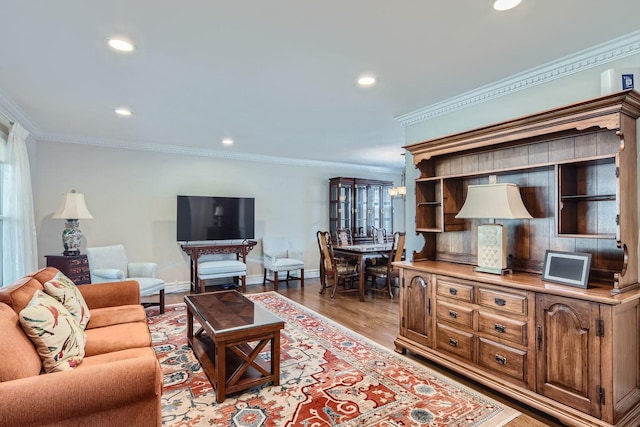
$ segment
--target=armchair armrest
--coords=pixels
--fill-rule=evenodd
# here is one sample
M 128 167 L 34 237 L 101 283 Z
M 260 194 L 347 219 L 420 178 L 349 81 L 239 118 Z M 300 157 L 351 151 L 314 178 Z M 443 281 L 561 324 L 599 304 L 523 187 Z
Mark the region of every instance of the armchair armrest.
M 125 274 L 122 270 L 114 269 L 91 269 L 91 274 L 107 281 L 120 281 L 125 279 Z
M 140 290 L 139 283 L 134 280 L 127 280 L 128 281 L 102 283 L 85 285 L 79 285 L 78 287 L 90 310 L 95 308 L 112 307 L 123 305 L 133 305 L 141 303 L 140 296 Z
M 128 277 L 147 277 L 151 278 L 155 277 L 157 267 L 157 263 L 151 262 L 136 262 L 134 263 L 128 263 Z
M 160 425 L 160 399 L 162 384 L 162 372 L 155 357 L 136 357 L 72 370 L 40 375 L 23 379 L 0 382 L 0 396 L 3 396 L 3 403 L 0 407 L 0 425 L 15 426 L 54 425 L 85 423 L 90 422 L 92 414 L 96 414 L 96 422 L 104 420 L 105 411 L 109 411 L 109 420 L 112 425 L 134 425 L 132 412 L 140 410 L 139 403 L 148 401 L 152 406 L 157 399 L 157 410 L 144 412 L 141 416 L 156 417 L 155 423 L 149 418 L 146 423 Z M 113 411 L 113 409 L 124 408 L 131 406 L 129 411 Z M 123 419 L 117 419 L 120 412 Z

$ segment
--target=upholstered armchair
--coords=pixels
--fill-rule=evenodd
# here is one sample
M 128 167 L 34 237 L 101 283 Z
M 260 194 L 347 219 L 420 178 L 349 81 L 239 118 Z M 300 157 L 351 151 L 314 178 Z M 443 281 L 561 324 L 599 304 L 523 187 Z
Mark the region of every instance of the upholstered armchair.
M 90 270 L 91 279 L 91 283 L 113 282 L 125 280 L 134 280 L 139 283 L 141 296 L 147 296 L 159 293 L 159 299 L 160 313 L 164 313 L 165 299 L 165 282 L 155 277 L 157 264 L 153 262 L 129 262 L 123 245 L 119 244 L 110 246 L 86 248 L 86 252 Z
M 286 280 L 288 286 L 288 280 L 300 280 L 301 287 L 304 287 L 304 269 L 303 254 L 300 250 L 293 248 L 289 240 L 284 237 L 264 237 L 262 242 L 263 246 L 263 255 L 264 271 L 263 286 L 268 281 L 274 282 L 274 290 L 278 292 L 278 273 L 287 272 Z M 291 276 L 291 272 L 300 270 L 299 276 Z M 273 272 L 273 279 L 268 278 L 268 271 Z

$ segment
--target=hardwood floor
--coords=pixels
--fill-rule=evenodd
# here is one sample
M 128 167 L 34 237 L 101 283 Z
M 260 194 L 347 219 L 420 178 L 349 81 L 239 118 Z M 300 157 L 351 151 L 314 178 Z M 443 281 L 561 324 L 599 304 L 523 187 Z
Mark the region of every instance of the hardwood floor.
M 299 281 L 292 281 L 288 287 L 283 281 L 279 285 L 279 293 L 301 304 L 390 349 L 396 348 L 393 343 L 397 335 L 399 327 L 399 310 L 397 297 L 393 301 L 381 294 L 368 295 L 365 302 L 359 302 L 357 293 L 339 294 L 332 300 L 329 292 L 319 295 L 320 286 L 319 279 L 306 279 L 304 288 L 300 288 Z M 558 421 L 538 411 L 505 396 L 497 394 L 487 387 L 480 385 L 415 355 L 409 355 L 430 368 L 519 411 L 523 414 L 506 425 L 512 427 L 563 426 Z M 268 282 L 266 288 L 261 285 L 247 285 L 247 293 L 256 293 L 273 290 L 273 284 Z M 166 304 L 182 303 L 185 293 L 166 294 Z M 215 290 L 214 287 L 206 290 Z

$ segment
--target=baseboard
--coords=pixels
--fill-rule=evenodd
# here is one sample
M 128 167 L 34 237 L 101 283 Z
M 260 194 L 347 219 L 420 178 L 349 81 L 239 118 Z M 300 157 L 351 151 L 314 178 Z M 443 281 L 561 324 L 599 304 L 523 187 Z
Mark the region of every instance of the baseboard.
M 165 289 L 165 293 L 181 293 L 190 291 L 190 283 L 186 281 L 175 281 L 177 282 L 166 283 Z M 246 280 L 247 286 L 256 285 L 262 285 L 263 281 L 263 275 L 248 275 Z M 319 278 L 320 274 L 319 269 L 307 270 L 305 268 L 305 273 L 304 275 L 305 279 Z

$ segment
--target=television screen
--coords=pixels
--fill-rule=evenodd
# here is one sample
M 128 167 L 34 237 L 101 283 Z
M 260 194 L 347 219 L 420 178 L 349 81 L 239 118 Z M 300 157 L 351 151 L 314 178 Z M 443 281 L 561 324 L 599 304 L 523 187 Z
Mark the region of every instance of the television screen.
M 254 214 L 255 198 L 193 196 L 177 195 L 177 241 L 199 241 L 222 240 L 254 239 Z

